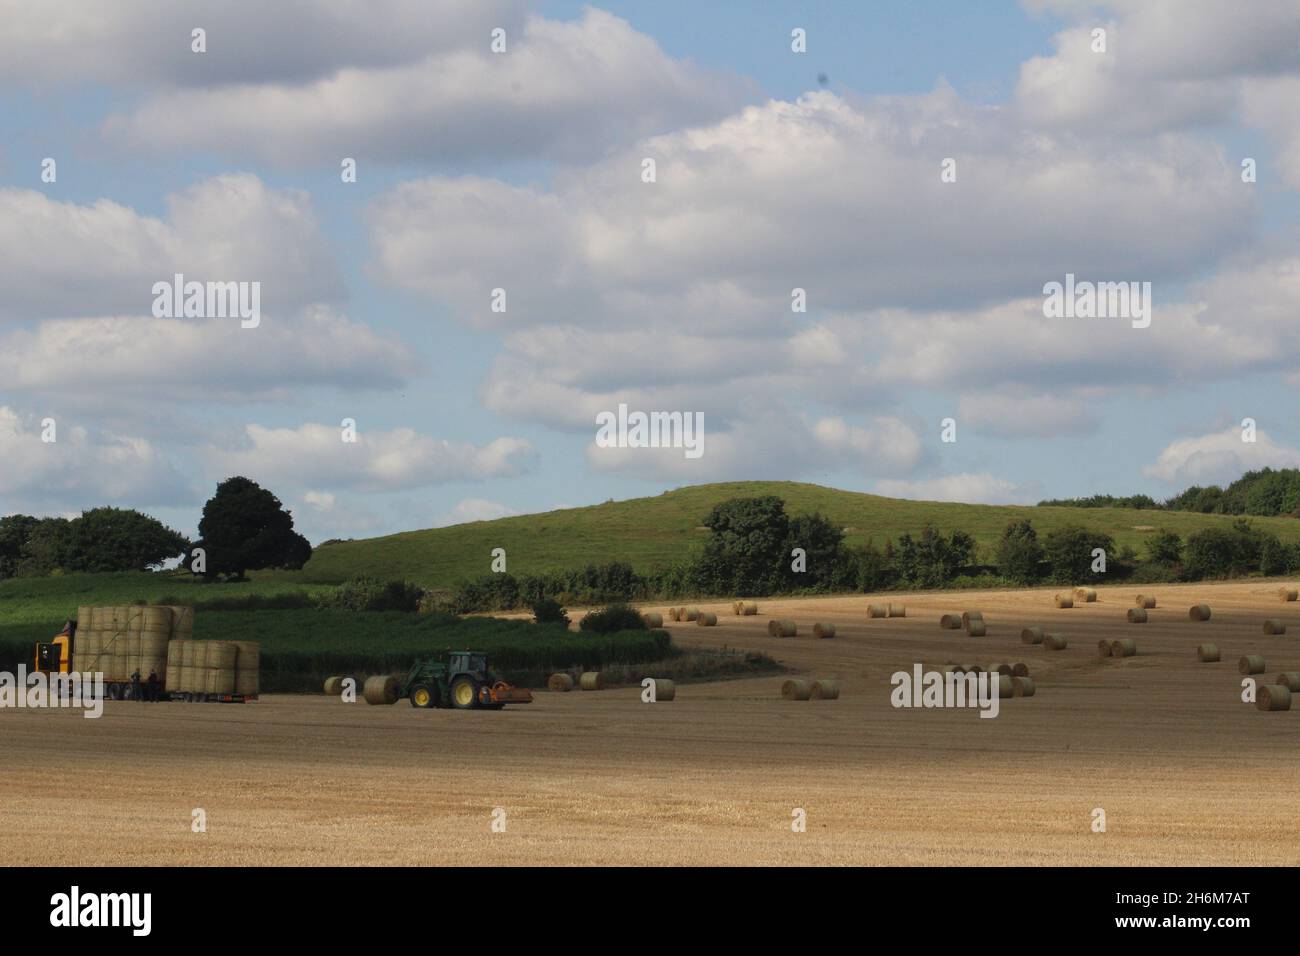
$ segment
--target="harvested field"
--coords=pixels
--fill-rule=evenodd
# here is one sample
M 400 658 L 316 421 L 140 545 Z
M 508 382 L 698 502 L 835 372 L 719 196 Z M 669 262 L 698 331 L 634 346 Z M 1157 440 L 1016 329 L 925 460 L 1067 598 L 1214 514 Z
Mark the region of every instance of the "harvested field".
M 2 710 L 6 772 L 0 779 L 0 837 L 9 864 L 426 864 L 430 844 L 452 856 L 524 864 L 1240 864 L 1275 864 L 1279 835 L 1290 831 L 1300 770 L 1293 760 L 1300 711 L 1264 713 L 1240 700 L 1239 657 L 1266 655 L 1270 675 L 1300 670 L 1300 647 L 1263 634 L 1262 620 L 1278 609 L 1277 583 L 1165 586 L 1141 633 L 1141 654 L 1120 663 L 1096 656 L 1100 639 L 1125 639 L 1137 588 L 1098 588 L 1098 599 L 1056 616 L 1049 591 L 908 594 L 909 617 L 870 620 L 865 596 L 762 601 L 763 613 L 800 624 L 796 638 L 769 638 L 765 618 L 724 613 L 714 628 L 667 622 L 675 641 L 685 646 L 763 650 L 795 673 L 709 684 L 678 683 L 671 707 L 642 704 L 640 686 L 612 687 L 598 694 L 537 692 L 534 704 L 485 713 L 346 703 L 323 695 L 272 695 L 248 706 L 109 702 L 98 721 L 71 711 Z M 1034 697 L 1003 701 L 998 719 L 980 719 L 973 710 L 896 710 L 889 705 L 890 674 L 919 662 L 938 670 L 973 653 L 966 634 L 934 628 L 939 615 L 978 605 L 991 625 L 977 652 L 983 661 L 1026 660 L 1033 675 Z M 781 684 L 790 677 L 835 680 L 841 693 L 832 704 L 781 700 Z M 1070 643 L 1056 653 L 1021 643 L 1020 631 L 1045 620 Z M 1197 663 L 1196 647 L 1211 639 L 1222 652 L 1222 663 Z M 1186 608 L 1201 602 L 1214 607 L 1213 620 L 1194 624 Z M 54 800 L 60 808 L 60 827 L 34 828 Z M 1090 832 L 1092 808 L 1106 809 L 1108 832 Z M 190 833 L 191 810 L 207 812 L 208 833 Z M 794 807 L 808 811 L 806 834 L 789 830 Z M 507 832 L 489 831 L 494 807 L 507 811 Z M 811 636 L 817 621 L 836 625 L 834 641 Z M 703 612 L 730 612 L 729 604 L 701 602 Z

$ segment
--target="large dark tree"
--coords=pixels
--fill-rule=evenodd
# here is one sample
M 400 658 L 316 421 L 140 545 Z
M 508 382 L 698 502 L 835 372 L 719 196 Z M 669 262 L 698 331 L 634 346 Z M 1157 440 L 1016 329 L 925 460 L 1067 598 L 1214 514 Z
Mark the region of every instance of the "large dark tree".
M 218 485 L 215 495 L 205 505 L 199 526 L 200 540 L 197 546 L 204 549 L 206 560 L 205 576 L 228 575 L 241 579 L 248 570 L 271 568 L 300 568 L 310 559 L 312 550 L 308 541 L 294 530 L 292 517 L 275 495 L 247 478 L 233 477 Z
M 71 544 L 74 556 L 73 567 L 77 571 L 104 572 L 143 570 L 182 555 L 189 547 L 188 539 L 149 516 L 134 510 L 102 507 L 85 512 L 71 523 Z
M 18 574 L 26 543 L 40 521 L 35 517 L 15 514 L 0 519 L 0 579 L 12 577 Z

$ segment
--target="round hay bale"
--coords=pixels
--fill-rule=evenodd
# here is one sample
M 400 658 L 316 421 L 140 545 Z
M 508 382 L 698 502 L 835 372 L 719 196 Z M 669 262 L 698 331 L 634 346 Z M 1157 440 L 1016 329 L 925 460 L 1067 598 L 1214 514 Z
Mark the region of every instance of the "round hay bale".
M 1256 703 L 1257 709 L 1261 711 L 1289 711 L 1291 706 L 1291 691 L 1288 687 L 1280 685 L 1264 685 L 1257 688 Z
M 330 676 L 324 681 L 323 690 L 326 695 L 336 697 L 341 696 L 343 688 L 343 682 L 344 678 L 341 676 Z
M 1013 676 L 1013 667 L 1009 664 L 1004 663 L 997 665 L 994 669 L 998 674 L 1010 677 Z
M 554 692 L 565 693 L 572 691 L 575 685 L 572 675 L 564 672 L 558 672 L 551 675 L 548 679 L 547 685 L 549 690 Z
M 776 637 L 793 637 L 797 635 L 797 627 L 796 622 L 789 620 L 769 620 L 768 630 L 769 636 Z
M 1013 696 L 1018 697 L 1034 697 L 1036 690 L 1036 686 L 1033 680 L 1027 676 L 1017 676 L 1012 678 L 1013 690 Z
M 1112 641 L 1111 648 L 1111 657 L 1130 657 L 1137 655 L 1137 649 L 1135 640 L 1131 639 L 1121 639 Z
M 1065 636 L 1059 633 L 1049 633 L 1044 635 L 1043 645 L 1051 650 L 1057 651 L 1066 649 L 1068 642 Z
M 1097 597 L 1097 593 L 1095 589 L 1090 587 L 1076 587 L 1074 594 L 1075 598 L 1085 603 L 1091 603 L 1096 601 Z
M 818 679 L 812 683 L 809 693 L 809 699 L 816 700 L 833 700 L 838 699 L 840 692 L 838 681 L 827 679 Z
M 697 626 L 702 626 L 709 627 L 717 625 L 717 617 L 716 613 L 710 612 L 700 612 L 696 618 L 696 622 Z
M 744 616 L 755 616 L 758 612 L 758 605 L 754 602 L 743 602 L 743 606 L 742 610 Z
M 1112 641 L 1103 638 L 1098 641 L 1098 648 L 1099 656 L 1105 658 L 1111 656 Z
M 663 617 L 661 613 L 655 612 L 647 612 L 642 615 L 643 620 L 649 628 L 662 628 L 663 624 Z
M 809 681 L 800 679 L 791 679 L 784 682 L 781 689 L 781 695 L 784 700 L 806 700 L 810 699 L 811 691 L 811 685 Z
M 1148 623 L 1148 615 L 1146 609 L 1138 607 L 1134 607 L 1127 610 L 1127 619 L 1129 623 Z
M 884 604 L 869 604 L 868 609 L 869 618 L 884 618 L 888 616 L 888 605 Z
M 969 629 L 971 620 L 983 620 L 981 611 L 964 611 L 961 616 L 961 625 L 963 629 Z
M 986 627 L 983 620 L 975 619 L 970 622 L 967 630 L 968 636 L 977 637 L 986 636 Z
M 733 612 L 737 617 L 743 614 L 744 606 L 744 601 L 735 601 L 732 606 Z
M 1001 699 L 1007 699 L 1013 697 L 1014 689 L 1014 679 L 1010 676 L 998 674 L 996 679 L 998 696 Z
M 675 683 L 672 679 L 653 678 L 655 690 L 655 702 L 662 702 L 673 701 L 675 698 Z
M 960 675 L 967 673 L 967 665 L 961 664 L 957 664 L 949 666 L 952 673 Z
M 1156 607 L 1156 600 L 1154 596 L 1142 594 L 1137 594 L 1133 603 L 1135 607 L 1145 609 L 1151 609 Z
M 1021 630 L 1021 637 L 1022 643 L 1031 644 L 1041 644 L 1044 638 L 1044 634 L 1041 626 L 1032 626 Z
M 1211 610 L 1209 606 L 1204 604 L 1192 605 L 1189 611 L 1189 616 L 1192 621 L 1206 621 L 1210 619 L 1211 615 Z
M 889 603 L 888 608 L 888 617 L 906 617 L 906 610 L 905 605 Z
M 1074 603 L 1072 597 L 1067 595 L 1057 594 L 1054 597 L 1055 606 L 1059 609 L 1066 608 L 1072 608 Z
M 945 614 L 941 616 L 940 625 L 941 629 L 959 629 L 963 627 L 961 617 L 955 614 Z
M 1281 587 L 1278 592 L 1281 601 L 1286 602 L 1295 602 L 1300 595 L 1300 589 L 1289 587 Z
M 579 679 L 579 685 L 582 691 L 594 691 L 603 690 L 604 686 L 603 672 L 582 672 Z
M 1220 652 L 1216 644 L 1212 643 L 1204 643 L 1197 646 L 1197 657 L 1198 661 L 1204 663 L 1220 661 Z
M 669 607 L 668 614 L 670 620 L 675 622 L 680 621 L 681 609 L 676 607 Z
M 363 696 L 368 704 L 377 705 L 390 705 L 395 704 L 398 698 L 399 682 L 396 677 L 389 675 L 367 677 L 363 687 Z
M 1280 635 L 1286 633 L 1286 625 L 1281 619 L 1265 619 L 1263 626 L 1263 632 L 1267 635 Z
M 1266 670 L 1265 659 L 1259 655 L 1247 655 L 1239 658 L 1239 673 L 1243 675 L 1252 675 L 1262 673 Z
M 836 630 L 834 623 L 815 623 L 813 631 L 814 637 L 821 639 L 826 639 L 835 638 Z
M 1293 692 L 1300 692 L 1300 671 L 1296 672 L 1286 672 L 1280 673 L 1276 679 L 1276 683 L 1286 687 Z
M 681 620 L 687 622 L 696 621 L 700 614 L 700 610 L 696 607 L 695 607 L 681 609 Z
M 1028 665 L 1023 662 L 1017 662 L 1012 665 L 1012 677 L 1028 677 L 1030 673 Z

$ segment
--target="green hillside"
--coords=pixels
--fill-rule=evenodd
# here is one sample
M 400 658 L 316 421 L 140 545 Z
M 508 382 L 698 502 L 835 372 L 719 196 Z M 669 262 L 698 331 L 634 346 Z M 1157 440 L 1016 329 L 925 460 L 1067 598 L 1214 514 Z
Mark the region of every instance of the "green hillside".
M 1232 516 L 1124 508 L 1091 508 L 977 505 L 903 500 L 792 482 L 734 482 L 686 487 L 651 497 L 333 544 L 318 549 L 304 571 L 257 575 L 262 580 L 337 583 L 358 574 L 410 580 L 429 587 L 444 587 L 489 573 L 493 548 L 505 548 L 510 573 L 536 573 L 616 560 L 629 561 L 639 572 L 676 563 L 699 551 L 709 533 L 700 524 L 716 503 L 737 496 L 775 495 L 784 499 L 791 514 L 819 511 L 845 528 L 849 545 L 877 544 L 907 532 L 915 533 L 928 524 L 941 531 L 962 530 L 977 538 L 980 561 L 991 561 L 993 548 L 1009 520 L 1028 517 L 1041 533 L 1072 523 L 1110 534 L 1118 546 L 1131 545 L 1140 552 L 1150 529 L 1165 528 L 1185 536 L 1204 528 L 1231 524 Z M 1300 520 L 1288 518 L 1254 518 L 1255 525 L 1272 531 L 1285 542 L 1300 541 Z

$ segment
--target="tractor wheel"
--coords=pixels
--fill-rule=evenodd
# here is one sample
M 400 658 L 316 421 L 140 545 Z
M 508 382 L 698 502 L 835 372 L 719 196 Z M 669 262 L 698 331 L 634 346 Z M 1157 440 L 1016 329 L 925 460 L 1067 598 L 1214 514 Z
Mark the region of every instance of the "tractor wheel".
M 470 677 L 460 677 L 455 680 L 450 688 L 450 692 L 453 706 L 458 709 L 474 709 L 478 704 L 478 688 L 474 679 Z
M 412 687 L 409 696 L 410 702 L 413 707 L 425 709 L 437 707 L 438 703 L 436 688 L 424 683 L 418 683 Z

